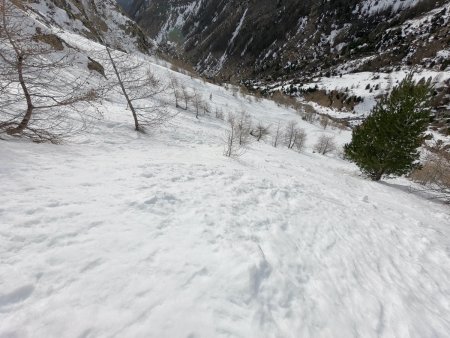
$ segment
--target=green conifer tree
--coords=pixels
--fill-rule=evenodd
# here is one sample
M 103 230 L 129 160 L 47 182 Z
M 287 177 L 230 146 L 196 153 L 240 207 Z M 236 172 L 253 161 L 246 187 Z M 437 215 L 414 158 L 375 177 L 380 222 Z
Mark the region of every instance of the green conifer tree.
M 352 135 L 352 141 L 344 147 L 346 158 L 358 165 L 364 174 L 368 175 L 373 180 L 378 181 L 385 175 L 403 175 L 408 173 L 418 165 L 419 152 L 418 148 L 422 145 L 426 129 L 430 119 L 430 110 L 431 86 L 430 82 L 415 83 L 413 79 L 413 73 L 409 73 L 400 84 L 393 89 L 390 95 L 380 100 L 373 109 L 370 116 L 359 126 L 354 129 Z

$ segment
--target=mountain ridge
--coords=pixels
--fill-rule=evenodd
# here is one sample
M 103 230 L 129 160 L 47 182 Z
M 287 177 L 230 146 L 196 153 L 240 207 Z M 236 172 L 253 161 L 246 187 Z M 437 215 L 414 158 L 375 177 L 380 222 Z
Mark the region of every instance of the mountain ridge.
M 293 79 L 299 77 L 312 77 L 327 73 L 346 73 L 338 66 L 344 66 L 350 62 L 360 60 L 357 70 L 391 70 L 395 67 L 405 65 L 422 65 L 428 68 L 447 68 L 450 56 L 437 55 L 440 50 L 447 50 L 450 43 L 450 6 L 447 1 L 410 0 L 406 1 L 387 0 L 383 1 L 359 0 L 325 2 L 307 1 L 300 3 L 291 0 L 267 1 L 174 0 L 170 1 L 152 0 L 133 0 L 128 12 L 141 27 L 165 49 L 193 64 L 201 74 L 229 81 L 240 81 L 244 79 Z M 426 32 L 416 31 L 405 32 L 408 21 L 417 20 L 426 15 L 432 16 L 426 26 Z

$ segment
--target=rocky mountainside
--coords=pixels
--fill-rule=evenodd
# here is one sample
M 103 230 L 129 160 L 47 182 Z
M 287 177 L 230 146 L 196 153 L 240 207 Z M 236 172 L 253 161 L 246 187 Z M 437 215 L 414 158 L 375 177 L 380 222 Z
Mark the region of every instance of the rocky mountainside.
M 36 19 L 48 26 L 57 27 L 65 31 L 81 35 L 90 39 L 95 40 L 102 39 L 104 43 L 123 50 L 138 50 L 145 53 L 151 52 L 154 44 L 139 27 L 136 23 L 127 16 L 117 4 L 115 0 L 38 0 L 40 1 L 27 0 L 20 3 L 35 14 Z M 100 34 L 99 38 L 96 32 Z
M 128 8 L 129 15 L 164 48 L 194 64 L 200 72 L 210 76 L 219 76 L 226 80 L 238 80 L 247 79 L 268 81 L 309 78 L 322 75 L 338 75 L 356 71 L 390 71 L 401 65 L 422 65 L 427 69 L 444 70 L 450 64 L 450 4 L 448 0 L 336 0 L 332 1 L 260 0 L 134 0 Z

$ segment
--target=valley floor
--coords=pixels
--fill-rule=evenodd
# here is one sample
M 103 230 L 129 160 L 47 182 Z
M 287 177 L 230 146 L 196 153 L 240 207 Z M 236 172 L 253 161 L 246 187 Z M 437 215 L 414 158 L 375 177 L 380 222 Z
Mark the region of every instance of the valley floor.
M 362 179 L 355 167 L 341 160 L 312 153 L 311 142 L 303 153 L 274 148 L 267 144 L 255 143 L 239 161 L 222 157 L 223 125 L 210 118 L 197 119 L 186 114 L 178 116 L 163 132 L 150 135 L 135 135 L 128 124 L 106 123 L 91 138 L 58 146 L 0 141 L 0 337 L 362 337 L 447 337 L 450 330 L 450 214 L 448 207 L 420 198 L 397 186 L 398 182 L 376 183 Z M 309 136 L 320 131 L 309 129 Z

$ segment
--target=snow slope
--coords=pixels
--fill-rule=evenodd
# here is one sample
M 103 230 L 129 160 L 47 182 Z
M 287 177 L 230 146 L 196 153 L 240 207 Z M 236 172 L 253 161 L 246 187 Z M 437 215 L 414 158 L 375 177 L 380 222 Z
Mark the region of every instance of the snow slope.
M 357 168 L 335 156 L 325 157 L 311 152 L 317 137 L 325 133 L 334 136 L 341 145 L 349 140 L 349 132 L 320 128 L 302 121 L 296 113 L 265 100 L 258 102 L 178 73 L 179 80 L 208 98 L 212 93 L 211 105 L 226 112 L 245 110 L 256 120 L 273 126 L 295 119 L 308 135 L 306 148 L 301 154 L 282 148 L 275 149 L 267 142 L 254 143 L 238 161 L 222 157 L 225 123 L 208 115 L 197 120 L 192 111 L 182 112 L 161 130 L 145 135 L 134 134 L 129 113 L 119 95 L 111 96 L 103 105 L 104 119 L 90 132 L 59 146 L 12 141 L 0 142 L 0 325 L 0 337 L 426 337 L 447 337 L 450 330 L 450 213 L 447 207 L 407 192 L 407 181 L 397 179 L 378 184 L 361 178 Z M 74 34 L 60 34 L 73 45 L 89 49 L 99 46 Z M 165 80 L 171 71 L 143 56 L 155 73 Z
M 375 15 L 382 11 L 390 9 L 394 13 L 399 11 L 405 8 L 411 7 L 417 4 L 420 0 L 366 0 L 357 5 L 355 11 L 356 13 L 360 13 L 366 15 Z

